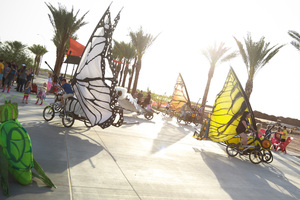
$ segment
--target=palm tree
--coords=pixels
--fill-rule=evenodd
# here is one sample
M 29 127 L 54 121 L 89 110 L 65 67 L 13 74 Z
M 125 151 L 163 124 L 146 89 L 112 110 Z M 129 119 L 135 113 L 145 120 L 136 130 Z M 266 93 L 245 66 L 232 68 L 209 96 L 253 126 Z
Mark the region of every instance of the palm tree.
M 114 40 L 115 46 L 114 44 L 113 52 L 116 57 L 119 61 L 123 63 L 119 71 L 120 72 L 119 83 L 122 87 L 125 87 L 125 83 L 127 75 L 129 71 L 129 66 L 133 58 L 135 57 L 136 53 L 135 49 L 132 45 L 131 43 L 120 42 L 120 43 Z
M 7 41 L 3 44 L 5 44 L 3 47 L 3 54 L 7 54 L 5 55 L 8 57 L 4 58 L 8 61 L 12 61 L 16 62 L 20 56 L 20 53 L 25 53 L 25 50 L 27 46 L 18 41 Z
M 124 58 L 125 68 L 123 74 L 124 75 L 122 83 L 122 87 L 125 87 L 126 78 L 128 73 L 129 73 L 129 66 L 133 58 L 135 58 L 136 53 L 135 49 L 132 45 L 131 43 L 126 43 L 124 47 Z
M 5 60 L 11 62 L 13 61 L 14 62 L 19 66 L 22 64 L 26 64 L 26 66 L 30 67 L 32 64 L 32 60 L 28 54 L 26 50 L 28 48 L 26 48 L 27 46 L 23 44 L 19 41 L 6 41 L 3 43 L 1 43 L 0 50 L 0 57 Z
M 35 74 L 38 75 L 39 71 L 39 68 L 42 56 L 48 52 L 46 48 L 43 46 L 34 44 L 33 46 L 27 48 L 34 54 L 35 54 L 34 65 L 35 70 Z
M 246 67 L 248 74 L 248 79 L 246 83 L 245 90 L 246 95 L 249 100 L 253 89 L 253 82 L 255 74 L 271 60 L 278 52 L 284 45 L 283 45 L 276 47 L 277 45 L 273 46 L 269 48 L 270 42 L 266 43 L 264 37 L 260 37 L 262 38 L 257 42 L 254 42 L 251 37 L 251 34 L 247 34 L 247 39 L 244 39 L 244 41 L 246 49 L 244 49 L 243 44 L 234 37 L 235 40 L 238 46 L 239 50 L 240 53 L 246 66 Z
M 296 49 L 300 51 L 300 34 L 298 32 L 290 30 L 289 32 L 288 30 L 288 34 L 296 41 L 292 41 L 291 43 Z
M 136 50 L 137 59 L 135 64 L 133 70 L 135 70 L 135 77 L 133 86 L 131 94 L 134 94 L 136 91 L 138 82 L 139 74 L 141 69 L 142 63 L 142 58 L 146 51 L 152 44 L 156 39 L 159 36 L 154 37 L 150 34 L 145 34 L 141 26 L 138 32 L 130 32 L 129 35 L 131 37 L 131 41 L 133 45 Z
M 237 53 L 235 52 L 229 54 L 225 54 L 231 49 L 226 47 L 225 48 L 225 43 L 221 42 L 219 46 L 216 45 L 208 47 L 207 49 L 202 51 L 202 53 L 208 60 L 210 64 L 210 69 L 208 74 L 208 78 L 204 94 L 202 100 L 202 105 L 205 106 L 207 101 L 207 96 L 209 91 L 211 80 L 212 79 L 214 74 L 215 68 L 219 61 L 221 62 L 225 62 L 237 56 Z M 203 116 L 204 112 L 204 110 L 203 108 L 201 115 Z
M 75 35 L 76 31 L 87 23 L 83 21 L 83 20 L 85 16 L 88 12 L 85 13 L 81 18 L 77 19 L 77 16 L 79 12 L 79 10 L 78 10 L 75 15 L 74 12 L 73 7 L 71 11 L 72 12 L 68 12 L 65 7 L 60 4 L 59 5 L 58 9 L 53 6 L 49 3 L 50 4 L 46 4 L 50 11 L 52 15 L 52 17 L 49 13 L 49 18 L 52 25 L 54 29 L 54 35 L 52 39 L 56 47 L 56 60 L 54 70 L 55 74 L 60 74 L 61 67 L 67 50 L 68 40 L 69 37 L 76 37 Z M 54 80 L 56 81 L 57 76 Z

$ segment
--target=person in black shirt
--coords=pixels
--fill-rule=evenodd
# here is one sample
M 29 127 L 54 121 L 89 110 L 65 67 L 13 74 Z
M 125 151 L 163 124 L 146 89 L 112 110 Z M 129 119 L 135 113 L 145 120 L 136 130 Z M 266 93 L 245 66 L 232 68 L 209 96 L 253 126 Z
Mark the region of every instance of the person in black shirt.
M 248 127 L 255 132 L 255 130 L 249 122 L 248 118 L 249 119 L 251 115 L 249 112 L 245 111 L 240 119 L 240 121 L 236 129 L 237 134 L 241 136 L 240 137 L 243 139 L 236 145 L 239 146 L 241 145 L 239 144 L 246 145 L 247 145 L 247 134 L 245 133 L 248 128 Z
M 146 98 L 145 98 L 142 105 L 143 107 L 147 107 L 148 104 L 150 104 L 151 98 L 151 93 L 149 90 Z
M 141 102 L 143 95 L 143 91 L 141 90 L 137 95 L 137 103 L 140 104 L 141 104 Z

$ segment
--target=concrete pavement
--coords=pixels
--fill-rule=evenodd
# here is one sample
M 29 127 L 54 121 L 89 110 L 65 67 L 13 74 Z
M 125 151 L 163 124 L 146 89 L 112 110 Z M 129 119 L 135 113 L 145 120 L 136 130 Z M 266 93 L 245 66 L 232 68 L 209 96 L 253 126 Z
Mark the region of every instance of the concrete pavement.
M 87 128 L 82 121 L 75 121 L 73 128 L 65 128 L 62 124 L 61 120 L 57 115 L 51 122 L 46 122 L 42 116 L 44 106 L 34 105 L 35 99 L 31 98 L 30 103 L 26 105 L 21 103 L 22 97 L 17 97 L 12 100 L 19 103 L 19 121 L 28 132 L 31 138 L 34 157 L 56 185 L 57 189 L 49 189 L 39 180 L 34 178 L 32 184 L 25 186 L 20 185 L 11 176 L 9 180 L 11 194 L 9 198 L 0 193 L 0 199 L 24 200 L 28 199 L 33 200 L 60 200 L 127 199 L 141 199 L 145 200 L 152 199 L 241 199 L 300 199 L 300 160 L 294 156 L 273 151 L 274 161 L 270 164 L 253 165 L 246 156 L 232 158 L 227 156 L 223 146 L 210 141 L 198 141 L 193 138 L 194 127 L 190 125 L 177 124 L 175 120 L 155 114 L 153 119 L 149 121 L 142 116 L 137 116 L 133 114 L 126 114 L 125 119 L 126 124 L 118 128 L 112 127 L 103 130 L 99 127 Z M 46 103 L 53 103 L 53 95 L 47 97 Z M 8 95 L 8 99 L 18 93 L 12 92 Z M 37 79 L 37 83 L 45 81 Z M 0 102 L 4 103 L 2 97 Z

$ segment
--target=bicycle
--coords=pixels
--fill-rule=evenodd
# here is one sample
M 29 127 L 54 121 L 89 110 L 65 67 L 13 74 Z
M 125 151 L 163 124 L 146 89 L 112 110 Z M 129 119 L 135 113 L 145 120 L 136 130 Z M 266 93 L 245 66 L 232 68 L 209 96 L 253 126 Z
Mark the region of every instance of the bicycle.
M 189 123 L 193 123 L 197 126 L 199 125 L 201 121 L 200 119 L 200 115 L 196 112 L 188 112 L 187 111 L 186 116 L 185 118 L 180 116 L 178 117 L 177 118 L 177 122 L 180 123 L 182 121 L 184 121 L 186 125 L 191 124 Z
M 54 103 L 52 103 L 44 108 L 43 113 L 43 117 L 46 121 L 50 121 L 54 118 L 56 113 L 59 113 L 59 117 L 62 118 L 62 122 L 65 127 L 70 127 L 74 124 L 75 120 L 76 119 L 84 122 L 84 123 L 87 127 L 91 127 L 91 125 L 89 121 L 86 117 L 78 101 L 78 100 L 73 97 L 70 97 L 65 100 L 65 106 L 63 106 L 60 102 L 60 101 L 62 97 L 62 93 L 56 93 L 55 96 Z
M 166 111 L 161 113 L 163 114 L 161 115 L 166 116 L 167 115 L 172 118 L 174 115 L 174 111 L 170 109 L 166 109 Z
M 238 154 L 243 155 L 249 155 L 249 158 L 252 163 L 257 164 L 258 164 L 263 161 L 263 162 L 270 163 L 273 161 L 273 156 L 270 150 L 271 146 L 271 141 L 267 139 L 261 138 L 259 138 L 257 132 L 256 133 L 255 131 L 254 136 L 248 138 L 247 143 L 247 145 L 243 145 L 237 146 L 237 144 L 241 141 L 241 137 L 238 135 L 232 138 L 225 142 L 226 145 L 227 143 L 226 151 L 229 156 L 234 157 Z

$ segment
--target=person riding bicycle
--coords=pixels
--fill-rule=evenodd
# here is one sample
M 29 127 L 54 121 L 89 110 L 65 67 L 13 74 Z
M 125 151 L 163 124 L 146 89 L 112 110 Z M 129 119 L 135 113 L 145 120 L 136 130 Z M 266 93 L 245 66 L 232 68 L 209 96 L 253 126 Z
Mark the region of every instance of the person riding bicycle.
M 247 145 L 247 134 L 245 133 L 248 128 L 248 127 L 253 131 L 255 132 L 255 130 L 249 122 L 248 118 L 249 119 L 251 115 L 249 112 L 245 111 L 240 119 L 240 121 L 236 129 L 237 134 L 241 136 L 240 137 L 243 139 L 238 143 L 237 142 L 237 147 L 239 147 L 241 145 Z
M 181 107 L 181 113 L 180 118 L 184 117 L 183 118 L 185 121 L 187 113 L 187 112 L 189 109 L 189 107 L 187 103 L 185 104 Z
M 70 84 L 66 82 L 66 80 L 64 77 L 61 82 L 62 84 L 62 85 L 59 91 L 57 92 L 64 90 L 64 94 L 62 96 L 61 101 L 61 105 L 64 106 L 65 104 L 65 100 L 70 97 L 73 97 L 74 95 L 74 93 Z
M 170 108 L 170 102 L 168 102 L 166 106 L 166 107 L 167 112 Z
M 137 104 L 141 104 L 141 101 L 143 97 L 143 91 L 141 90 L 137 95 Z
M 142 104 L 142 107 L 145 108 L 150 104 L 151 98 L 151 92 L 149 91 L 148 90 L 147 95 Z

